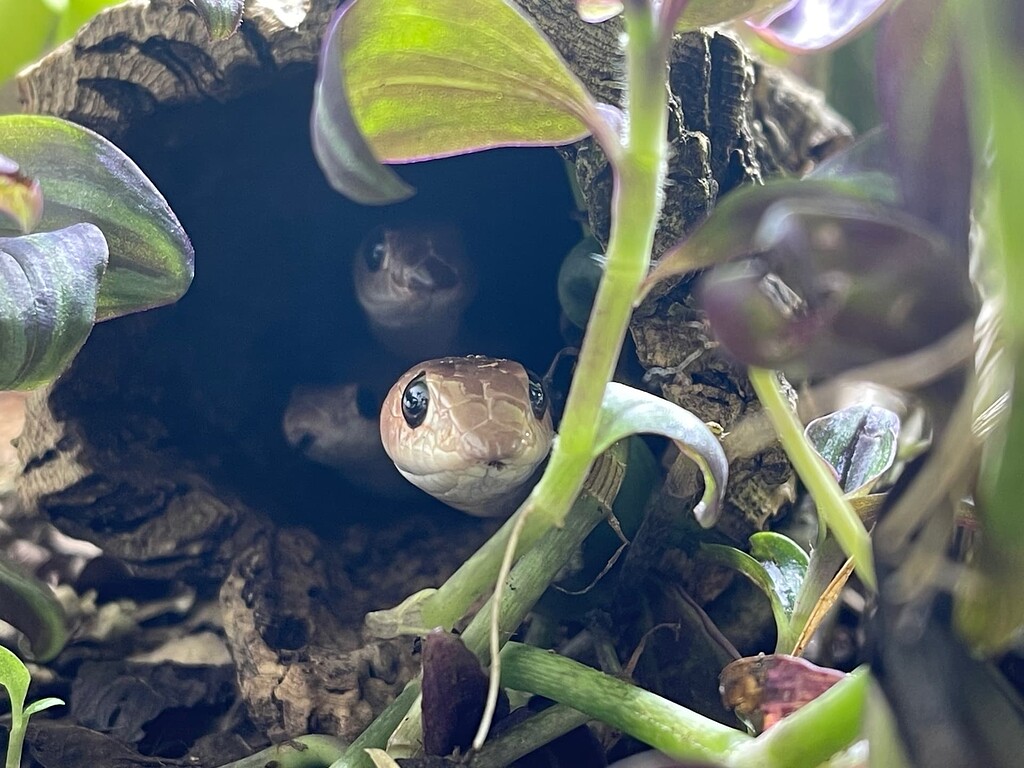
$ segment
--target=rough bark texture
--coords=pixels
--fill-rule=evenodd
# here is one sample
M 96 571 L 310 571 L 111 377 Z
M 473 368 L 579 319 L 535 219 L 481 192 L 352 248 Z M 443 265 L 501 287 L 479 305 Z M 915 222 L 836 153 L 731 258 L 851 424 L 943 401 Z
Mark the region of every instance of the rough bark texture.
M 19 80 L 25 111 L 69 117 L 123 144 L 170 200 L 197 245 L 197 282 L 181 306 L 99 327 L 73 368 L 51 391 L 36 395 L 19 449 L 27 466 L 18 491 L 24 512 L 45 514 L 61 531 L 96 543 L 123 566 L 119 579 L 192 585 L 199 606 L 217 604 L 250 715 L 261 733 L 277 738 L 317 730 L 355 736 L 415 669 L 404 645 L 377 643 L 361 635 L 361 616 L 442 579 L 489 531 L 423 503 L 403 517 L 379 513 L 381 502 L 363 497 L 338 502 L 329 495 L 351 490 L 287 465 L 287 458 L 259 458 L 280 419 L 279 404 L 259 386 L 275 363 L 265 346 L 278 344 L 297 355 L 329 355 L 335 317 L 333 288 L 325 287 L 278 312 L 275 291 L 300 290 L 306 251 L 335 252 L 374 216 L 336 203 L 311 163 L 306 136 L 308 97 L 321 35 L 335 4 L 332 0 L 250 0 L 238 35 L 212 43 L 194 9 L 187 2 L 133 0 L 106 12 Z M 798 84 L 752 61 L 732 37 L 692 33 L 677 40 L 671 72 L 673 153 L 657 253 L 701 220 L 721 193 L 777 173 L 801 171 L 850 135 L 844 124 Z M 659 290 L 637 313 L 632 330 L 649 385 L 727 428 L 748 410 L 751 396 L 742 374 L 705 347 L 700 321 L 683 287 Z M 618 24 L 585 25 L 565 0 L 520 0 L 584 82 L 601 100 L 618 101 Z M 764 524 L 765 497 L 785 498 L 792 475 L 776 450 L 735 468 L 726 533 L 741 537 Z M 595 232 L 607 234 L 612 173 L 592 141 L 565 149 L 575 165 Z M 259 229 L 266 219 L 289 227 L 330 218 L 338 209 L 348 222 L 341 232 L 325 225 L 299 243 Z M 287 125 L 268 145 L 260 145 L 260 109 Z M 523 172 L 548 174 L 523 189 L 564 182 L 551 159 Z M 477 211 L 493 239 L 508 239 L 502 224 Z M 522 315 L 557 326 L 557 316 L 527 306 Z M 553 214 L 563 241 L 570 217 L 564 208 Z M 323 540 L 287 527 L 297 522 L 314 525 Z M 309 484 L 329 489 L 317 503 L 304 495 Z M 512 246 L 532 260 L 533 241 Z M 292 330 L 269 327 L 282 318 L 295 319 Z M 336 372 L 326 365 L 312 375 L 326 380 Z M 313 325 L 325 341 L 303 341 Z M 204 300 L 216 309 L 193 318 Z M 292 334 L 284 341 L 266 342 L 272 333 Z M 187 374 L 173 373 L 180 357 Z

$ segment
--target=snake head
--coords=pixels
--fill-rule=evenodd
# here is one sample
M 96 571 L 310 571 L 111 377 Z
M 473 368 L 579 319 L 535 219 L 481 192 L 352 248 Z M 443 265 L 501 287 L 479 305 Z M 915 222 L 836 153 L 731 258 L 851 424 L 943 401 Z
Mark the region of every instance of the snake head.
M 381 413 L 381 438 L 385 449 L 403 477 L 452 507 L 477 516 L 497 516 L 513 511 L 529 490 L 529 482 L 551 448 L 553 428 L 545 390 L 539 378 L 514 361 L 478 356 L 433 359 L 413 367 L 397 381 L 386 396 Z
M 464 311 L 475 293 L 475 276 L 458 229 L 451 225 L 425 224 L 397 227 L 378 227 L 370 232 L 359 247 L 352 266 L 357 298 L 375 335 L 386 346 L 400 355 L 423 355 L 425 346 L 438 351 L 449 349 L 458 329 Z

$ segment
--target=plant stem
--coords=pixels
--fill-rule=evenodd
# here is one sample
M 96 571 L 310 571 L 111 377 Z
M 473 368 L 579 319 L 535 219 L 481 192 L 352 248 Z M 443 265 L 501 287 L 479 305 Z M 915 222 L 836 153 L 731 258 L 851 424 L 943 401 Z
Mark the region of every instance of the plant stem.
M 591 718 L 574 709 L 556 704 L 540 712 L 488 742 L 480 751 L 474 753 L 469 763 L 469 768 L 502 768 L 511 764 L 521 757 L 550 742 L 564 734 L 587 722 Z
M 26 723 L 21 706 L 15 706 L 12 701 L 12 723 L 8 738 L 8 742 L 6 760 L 6 768 L 20 768 L 24 741 L 26 729 Z
M 872 556 L 870 538 L 862 522 L 855 512 L 826 465 L 813 449 L 804 434 L 803 427 L 782 391 L 776 373 L 765 369 L 750 367 L 748 376 L 757 395 L 774 426 L 784 449 L 795 470 L 814 500 L 821 518 L 834 535 L 846 554 L 854 559 L 856 569 L 863 583 L 873 591 L 877 588 Z
M 563 527 L 553 530 L 522 557 L 512 570 L 500 593 L 499 629 L 504 639 L 513 633 L 571 556 L 579 547 L 593 529 L 607 514 L 606 502 L 585 493 L 575 503 Z M 594 473 L 604 478 L 600 485 L 608 490 L 601 497 L 614 497 L 622 481 L 628 449 L 626 444 L 618 443 L 601 456 Z M 489 658 L 488 641 L 494 601 L 493 595 L 483 606 L 467 627 L 462 636 L 464 644 L 486 664 Z M 418 711 L 414 710 L 402 727 L 403 734 L 400 740 L 411 743 L 418 738 L 420 720 Z
M 755 739 L 736 748 L 726 763 L 733 768 L 813 768 L 855 741 L 860 734 L 868 689 L 869 671 L 863 667 L 856 670 L 813 701 L 783 719 Z
M 374 768 L 374 763 L 364 751 L 368 748 L 385 748 L 390 737 L 418 697 L 420 692 L 420 679 L 414 679 L 408 683 L 402 692 L 352 743 L 341 757 L 330 765 L 330 768 Z
M 868 681 L 867 670 L 863 668 L 846 677 L 824 694 L 781 721 L 756 739 L 640 688 L 560 656 L 516 643 L 508 643 L 502 653 L 503 683 L 509 687 L 548 697 L 611 725 L 678 760 L 685 761 L 707 761 L 735 768 L 812 768 L 853 742 L 860 732 Z
M 579 710 L 628 734 L 676 759 L 717 761 L 739 745 L 753 740 L 747 735 L 643 689 L 558 655 L 516 643 L 508 643 L 502 653 L 502 682 L 509 687 L 545 696 Z
M 638 2 L 626 8 L 627 136 L 616 166 L 610 234 L 604 275 L 595 299 L 566 404 L 566 409 L 546 472 L 527 501 L 525 510 L 530 516 L 523 533 L 527 541 L 550 526 L 560 524 L 580 490 L 591 461 L 605 386 L 614 372 L 639 286 L 648 268 L 661 201 L 661 191 L 667 151 L 667 43 L 660 34 L 648 4 Z
M 332 736 L 311 734 L 298 737 L 221 766 L 221 768 L 265 768 L 270 765 L 279 768 L 328 768 L 345 753 L 345 745 L 342 740 Z

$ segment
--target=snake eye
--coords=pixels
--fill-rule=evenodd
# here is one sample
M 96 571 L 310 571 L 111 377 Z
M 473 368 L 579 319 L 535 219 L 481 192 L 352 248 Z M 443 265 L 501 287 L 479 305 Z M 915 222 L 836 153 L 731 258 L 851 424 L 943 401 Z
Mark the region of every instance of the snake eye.
M 363 250 L 363 257 L 367 267 L 370 272 L 375 272 L 379 271 L 387 254 L 387 245 L 385 239 L 385 233 L 381 230 L 376 236 L 369 240 Z
M 419 373 L 406 387 L 402 396 L 402 412 L 406 422 L 412 429 L 421 425 L 426 417 L 429 403 L 429 391 L 425 379 L 425 373 Z
M 528 386 L 529 390 L 529 397 L 533 413 L 537 419 L 542 419 L 548 409 L 547 396 L 542 382 L 536 375 L 531 372 L 527 371 L 529 382 Z

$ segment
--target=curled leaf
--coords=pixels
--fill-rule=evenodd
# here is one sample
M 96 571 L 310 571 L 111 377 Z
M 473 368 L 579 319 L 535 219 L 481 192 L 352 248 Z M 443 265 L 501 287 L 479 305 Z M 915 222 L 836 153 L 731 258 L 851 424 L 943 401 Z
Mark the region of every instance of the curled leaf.
M 92 131 L 59 118 L 34 115 L 0 115 L 0 145 L 21 167 L 24 173 L 38 179 L 47 202 L 37 230 L 54 231 L 87 221 L 99 227 L 109 249 L 109 264 L 100 287 L 96 314 L 99 321 L 176 301 L 190 285 L 194 271 L 194 254 L 190 241 L 165 200 L 138 167 L 113 144 Z
M 235 33 L 240 25 L 245 4 L 245 0 L 189 0 L 198 11 L 212 39 L 217 40 L 226 38 Z
M 573 142 L 593 132 L 607 137 L 610 128 L 590 95 L 535 26 L 512 3 L 501 0 L 352 0 L 340 9 L 325 38 L 313 112 L 313 136 L 318 160 L 333 187 L 359 201 L 388 202 L 408 196 L 410 189 L 371 160 L 400 164 L 506 146 L 550 146 Z
M 672 439 L 680 451 L 696 463 L 703 473 L 705 486 L 703 497 L 693 511 L 700 525 L 706 528 L 715 525 L 721 510 L 721 501 L 728 478 L 728 463 L 719 441 L 703 421 L 688 411 L 666 400 L 616 382 L 610 382 L 606 387 L 593 455 L 597 456 L 617 441 L 632 434 L 658 434 Z
M 36 660 L 45 662 L 55 657 L 65 647 L 69 634 L 64 609 L 49 586 L 0 558 L 0 618 L 9 623 L 25 635 Z M 4 680 L 2 666 L 0 664 L 0 683 Z
M 79 224 L 61 230 L 12 238 L 0 238 L 0 390 L 32 389 L 52 381 L 61 374 L 77 353 L 92 330 L 96 316 L 98 291 L 107 261 L 107 246 L 100 229 L 90 224 Z
M 312 144 L 317 161 L 327 180 L 334 189 L 360 204 L 381 205 L 402 201 L 414 194 L 414 189 L 408 185 L 394 172 L 381 164 L 365 139 L 353 115 L 346 90 L 342 60 L 342 39 L 340 27 L 351 4 L 339 10 L 327 29 L 319 59 L 317 80 L 315 85 L 311 122 Z
M 6 213 L 18 224 L 22 232 L 26 234 L 32 231 L 38 223 L 43 211 L 43 197 L 38 181 L 23 174 L 18 164 L 0 153 L 0 213 Z
M 599 23 L 615 17 L 621 13 L 623 9 L 623 5 L 621 0 L 576 0 L 576 7 L 577 13 L 583 21 L 590 23 Z
M 703 544 L 701 550 L 718 562 L 739 571 L 763 591 L 770 601 L 777 628 L 777 648 L 791 650 L 796 639 L 796 628 L 791 627 L 791 620 L 799 593 L 805 579 L 809 563 L 808 555 L 794 542 L 784 535 L 772 532 L 757 532 L 750 537 L 750 555 L 731 546 L 715 544 Z
M 844 43 L 867 27 L 891 6 L 895 0 L 790 0 L 782 7 L 776 8 L 757 19 L 748 19 L 747 23 L 763 38 L 773 45 L 793 52 L 804 53 L 822 50 Z
M 873 484 L 892 466 L 897 454 L 900 420 L 897 414 L 883 407 L 858 405 L 845 408 L 811 421 L 804 431 L 815 450 L 835 471 L 840 486 L 847 495 L 862 495 L 869 492 Z

